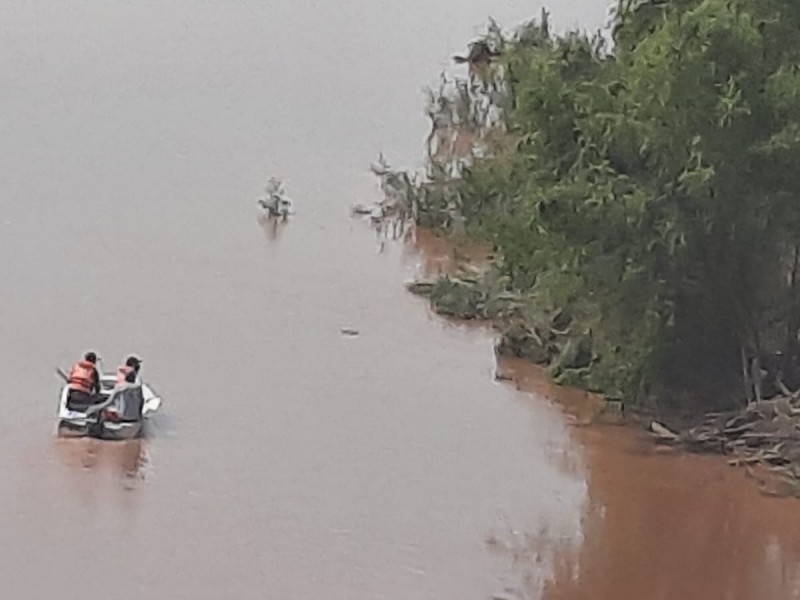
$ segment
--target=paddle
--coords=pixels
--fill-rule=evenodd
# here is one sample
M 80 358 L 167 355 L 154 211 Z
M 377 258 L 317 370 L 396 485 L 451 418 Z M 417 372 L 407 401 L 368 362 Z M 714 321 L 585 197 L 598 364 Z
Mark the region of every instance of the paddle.
M 60 368 L 56 368 L 56 371 L 58 375 L 60 375 L 63 380 L 68 383 L 69 379 L 65 372 Z

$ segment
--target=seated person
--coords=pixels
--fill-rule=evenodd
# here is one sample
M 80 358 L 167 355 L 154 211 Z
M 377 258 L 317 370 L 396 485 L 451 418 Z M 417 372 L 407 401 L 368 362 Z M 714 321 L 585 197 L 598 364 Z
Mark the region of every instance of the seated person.
M 97 357 L 94 352 L 87 352 L 82 359 L 71 368 L 67 378 L 67 386 L 69 390 L 67 398 L 67 407 L 71 410 L 82 410 L 98 401 L 98 396 L 101 391 L 100 377 L 96 367 Z
M 138 377 L 141 367 L 142 359 L 134 355 L 132 355 L 127 357 L 125 364 L 117 368 L 116 382 L 121 383 L 125 381 L 127 373 L 133 370 Z
M 117 415 L 117 419 L 121 421 L 136 421 L 142 418 L 144 399 L 142 384 L 137 381 L 137 375 L 136 371 L 132 370 L 125 374 L 125 378 L 123 382 L 116 385 L 111 393 L 108 400 L 105 404 L 106 407 L 111 407 Z

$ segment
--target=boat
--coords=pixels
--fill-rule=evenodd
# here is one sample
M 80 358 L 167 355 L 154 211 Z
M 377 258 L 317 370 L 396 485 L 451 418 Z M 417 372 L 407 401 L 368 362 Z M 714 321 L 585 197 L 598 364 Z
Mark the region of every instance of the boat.
M 101 439 L 120 440 L 137 438 L 143 435 L 146 420 L 158 411 L 162 403 L 161 397 L 146 383 L 141 383 L 143 399 L 141 418 L 125 419 L 120 416 L 116 406 L 107 403 L 116 384 L 116 373 L 102 373 L 100 377 L 101 383 L 100 401 L 81 410 L 67 407 L 69 389 L 66 383 L 62 388 L 59 399 L 57 432 L 60 437 L 93 437 Z M 59 369 L 59 373 L 66 381 L 66 375 Z

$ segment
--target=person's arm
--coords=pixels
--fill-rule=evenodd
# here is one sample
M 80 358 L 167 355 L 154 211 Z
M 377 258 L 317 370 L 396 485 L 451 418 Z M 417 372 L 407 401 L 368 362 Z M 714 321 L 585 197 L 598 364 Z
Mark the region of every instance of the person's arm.
M 94 374 L 95 378 L 94 385 L 94 393 L 99 395 L 102 390 L 102 386 L 101 385 L 99 372 L 96 367 L 95 369 L 94 367 Z

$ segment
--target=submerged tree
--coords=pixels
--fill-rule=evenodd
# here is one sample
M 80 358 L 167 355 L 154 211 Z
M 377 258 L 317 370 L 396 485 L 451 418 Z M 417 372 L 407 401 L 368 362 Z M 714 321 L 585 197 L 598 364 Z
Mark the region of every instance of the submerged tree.
M 257 202 L 266 212 L 271 217 L 279 217 L 285 221 L 292 212 L 292 203 L 286 194 L 285 188 L 283 182 L 272 176 L 264 187 L 266 197 L 258 199 Z

